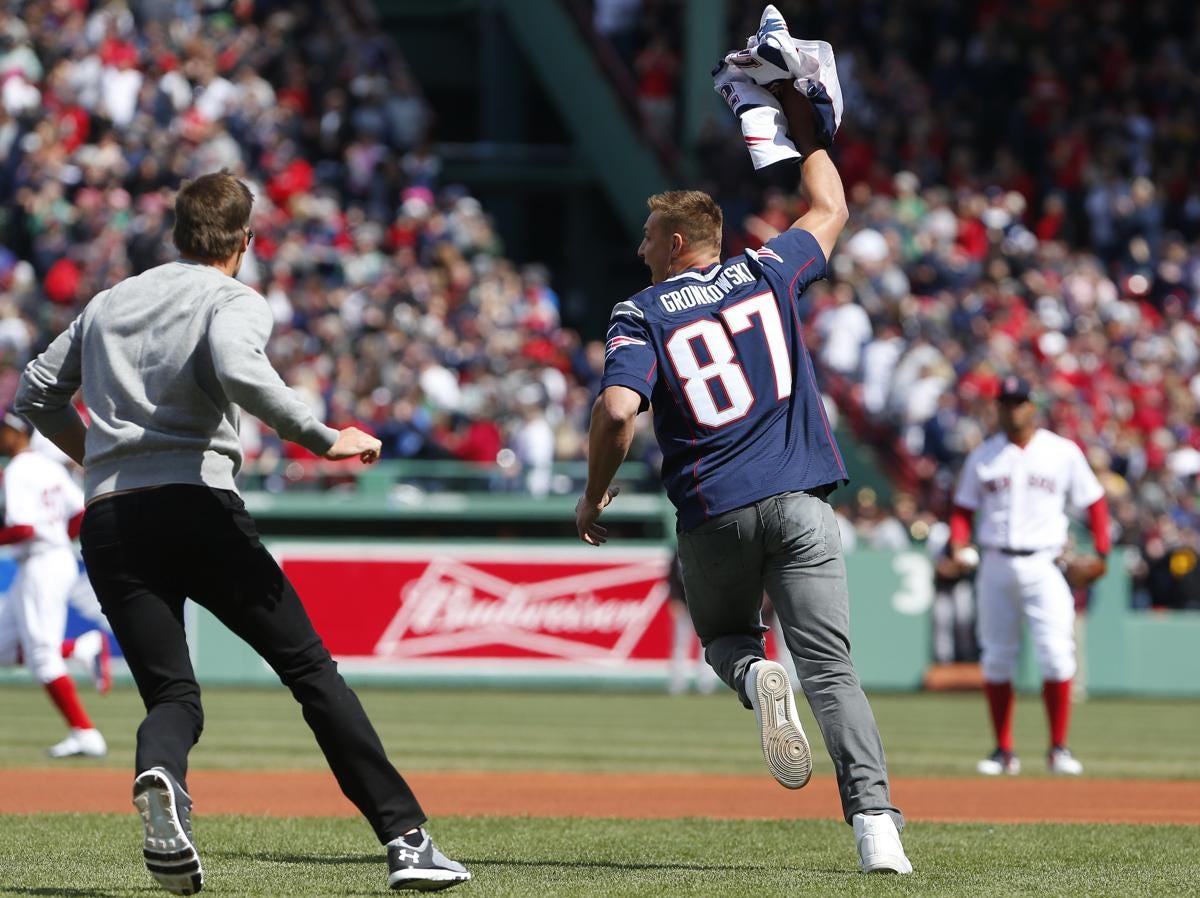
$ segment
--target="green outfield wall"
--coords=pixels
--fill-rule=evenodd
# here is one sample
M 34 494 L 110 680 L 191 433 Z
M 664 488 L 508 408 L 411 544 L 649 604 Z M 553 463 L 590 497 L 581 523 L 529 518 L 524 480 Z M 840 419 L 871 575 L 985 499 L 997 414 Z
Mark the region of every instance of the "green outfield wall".
M 544 688 L 659 689 L 666 684 L 674 630 L 666 574 L 673 544 L 673 515 L 662 495 L 629 489 L 605 515 L 612 539 L 603 548 L 587 547 L 574 538 L 572 493 L 537 498 L 495 490 L 495 470 L 470 468 L 464 485 L 464 466 L 427 463 L 418 468 L 382 465 L 348 489 L 318 482 L 312 491 L 245 493 L 266 544 L 278 557 L 343 672 L 354 682 Z M 1094 591 L 1084 626 L 1085 684 L 1092 695 L 1200 696 L 1200 613 L 1131 611 L 1126 566 L 1118 555 Z M 852 596 L 851 651 L 863 685 L 872 690 L 919 690 L 931 661 L 932 563 L 922 548 L 907 552 L 858 551 L 846 558 Z M 205 683 L 250 684 L 274 681 L 274 674 L 244 645 L 204 611 L 188 605 L 190 640 L 196 670 Z M 1023 652 L 1017 686 L 1035 691 L 1040 683 L 1031 651 Z M 98 608 L 72 610 L 69 636 L 98 624 Z M 581 466 L 564 465 L 554 472 L 572 487 L 586 475 Z M 628 484 L 644 481 L 647 471 L 633 464 L 622 470 Z M 11 579 L 15 563 L 0 559 L 0 592 Z M 0 681 L 28 679 L 22 671 L 0 669 Z
M 299 589 L 347 678 L 354 682 L 544 688 L 649 689 L 666 686 L 670 648 L 669 600 L 655 582 L 670 556 L 665 548 L 577 548 L 559 543 L 275 540 L 269 543 Z M 1086 621 L 1086 686 L 1092 695 L 1200 696 L 1200 614 L 1136 612 L 1129 609 L 1129 585 L 1118 562 L 1097 588 Z M 859 551 L 847 558 L 852 599 L 851 652 L 864 687 L 870 690 L 918 690 L 931 660 L 932 566 L 924 552 Z M 201 679 L 214 683 L 268 683 L 274 676 L 251 652 L 202 609 L 192 611 L 194 660 Z M 1035 691 L 1040 681 L 1030 651 L 1023 652 L 1018 688 Z M 570 631 L 571 606 L 586 606 L 600 623 Z M 609 619 L 627 622 L 626 629 L 608 625 Z

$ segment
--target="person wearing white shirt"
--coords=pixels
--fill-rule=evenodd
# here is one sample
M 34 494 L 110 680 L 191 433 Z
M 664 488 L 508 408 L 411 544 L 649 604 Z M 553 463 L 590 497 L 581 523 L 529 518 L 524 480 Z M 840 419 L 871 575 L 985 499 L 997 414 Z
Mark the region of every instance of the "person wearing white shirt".
M 853 290 L 847 285 L 840 285 L 835 291 L 838 305 L 820 314 L 816 322 L 816 328 L 825 341 L 820 357 L 826 365 L 844 375 L 852 375 L 858 370 L 861 360 L 863 347 L 873 334 L 869 317 L 865 309 L 855 301 Z
M 950 525 L 955 560 L 968 571 L 978 560 L 977 593 L 982 675 L 996 738 L 996 750 L 976 767 L 984 775 L 1016 774 L 1020 768 L 1012 741 L 1013 680 L 1019 648 L 1022 616 L 1028 623 L 1043 681 L 1043 693 L 1050 729 L 1049 769 L 1053 774 L 1082 774 L 1083 766 L 1069 751 L 1066 741 L 1071 703 L 1071 683 L 1077 669 L 1073 627 L 1075 613 L 1072 592 L 1056 562 L 1066 547 L 1068 532 L 1067 506 L 1087 510 L 1097 553 L 1103 558 L 1109 550 L 1108 511 L 1103 489 L 1076 443 L 1037 426 L 1037 412 L 1027 381 L 1011 375 L 1002 380 L 998 399 L 1001 430 L 968 454 L 958 483 Z M 969 548 L 973 516 L 979 552 Z
M 23 662 L 44 689 L 70 728 L 67 736 L 47 752 L 55 759 L 75 756 L 102 757 L 107 751 L 105 740 L 83 707 L 63 659 L 74 658 L 90 667 L 99 690 L 106 693 L 111 684 L 107 636 L 95 629 L 73 640 L 64 640 L 69 595 L 81 575 L 72 543 L 84 510 L 83 493 L 60 462 L 31 445 L 32 424 L 23 417 L 9 410 L 0 419 L 0 454 L 11 458 L 4 472 L 4 525 L 0 530 L 0 545 L 12 546 L 19 567 L 7 595 L 0 602 L 0 664 L 10 666 Z

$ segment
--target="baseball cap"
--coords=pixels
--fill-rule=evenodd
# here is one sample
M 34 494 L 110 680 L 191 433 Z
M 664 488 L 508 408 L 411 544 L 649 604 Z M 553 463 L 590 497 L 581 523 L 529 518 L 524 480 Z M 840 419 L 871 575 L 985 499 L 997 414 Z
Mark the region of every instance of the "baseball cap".
M 998 401 L 1025 401 L 1030 398 L 1032 390 L 1028 381 L 1021 377 L 1014 375 L 1009 375 L 1001 379 L 998 395 Z
M 0 424 L 24 434 L 32 434 L 33 430 L 31 422 L 25 417 L 15 411 L 12 407 L 8 407 L 3 412 L 2 417 L 0 417 Z

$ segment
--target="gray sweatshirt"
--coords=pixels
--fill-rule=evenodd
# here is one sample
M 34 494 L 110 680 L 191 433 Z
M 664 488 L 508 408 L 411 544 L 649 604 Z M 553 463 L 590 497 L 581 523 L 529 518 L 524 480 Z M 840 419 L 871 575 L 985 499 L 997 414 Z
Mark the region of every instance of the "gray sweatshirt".
M 47 436 L 62 432 L 78 416 L 70 401 L 82 383 L 84 403 L 91 418 L 85 441 L 85 494 L 88 499 L 114 491 L 169 484 L 197 484 L 231 491 L 243 458 L 238 432 L 239 406 L 276 430 L 281 436 L 322 456 L 335 442 L 338 432 L 322 424 L 273 369 L 264 351 L 274 322 L 265 299 L 255 291 L 211 266 L 182 260 L 158 266 L 98 294 L 43 354 L 29 363 L 22 376 L 14 406 Z

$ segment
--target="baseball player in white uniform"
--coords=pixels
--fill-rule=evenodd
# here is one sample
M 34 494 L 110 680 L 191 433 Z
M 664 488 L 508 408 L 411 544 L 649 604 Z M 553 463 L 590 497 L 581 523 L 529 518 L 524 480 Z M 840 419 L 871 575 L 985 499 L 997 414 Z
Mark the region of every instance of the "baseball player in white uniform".
M 984 775 L 1016 774 L 1021 768 L 1012 741 L 1013 679 L 1018 655 L 1022 617 L 1028 622 L 1041 674 L 1050 732 L 1049 770 L 1056 774 L 1079 775 L 1084 768 L 1067 747 L 1072 678 L 1077 670 L 1073 635 L 1074 603 L 1071 591 L 1057 562 L 1066 547 L 1069 523 L 1065 508 L 1086 509 L 1097 553 L 1095 577 L 1102 574 L 1110 543 L 1107 506 L 1103 489 L 1076 443 L 1036 426 L 1037 411 L 1028 382 L 1014 376 L 1002 379 L 998 400 L 1001 430 L 968 454 L 956 491 L 950 525 L 955 559 L 966 569 L 977 563 L 978 630 L 984 686 L 996 738 L 996 750 L 977 765 Z M 979 552 L 969 547 L 973 516 Z
M 0 455 L 11 458 L 3 474 L 4 527 L 0 529 L 0 545 L 13 545 L 19 568 L 6 596 L 0 600 L 0 665 L 16 665 L 24 661 L 35 678 L 43 685 L 70 728 L 67 737 L 48 750 L 51 757 L 104 756 L 107 745 L 82 706 L 64 659 L 77 659 L 89 667 L 102 693 L 110 687 L 107 637 L 98 629 L 64 642 L 68 597 L 79 576 L 79 566 L 70 542 L 81 518 L 84 506 L 82 491 L 62 465 L 30 447 L 31 424 L 10 410 L 0 418 Z

